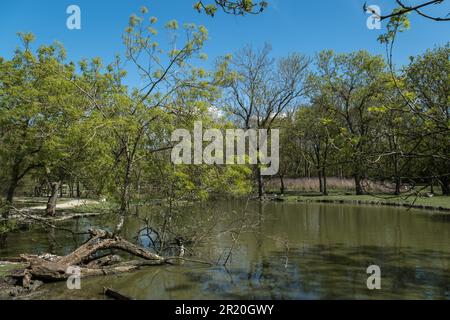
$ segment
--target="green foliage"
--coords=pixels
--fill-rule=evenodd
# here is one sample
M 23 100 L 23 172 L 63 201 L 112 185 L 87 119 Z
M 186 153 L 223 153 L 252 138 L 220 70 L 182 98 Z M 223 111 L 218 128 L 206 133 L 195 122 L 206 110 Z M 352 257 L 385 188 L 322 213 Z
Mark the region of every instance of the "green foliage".
M 387 28 L 387 32 L 379 37 L 378 40 L 379 42 L 384 44 L 391 43 L 395 38 L 397 33 L 407 31 L 410 27 L 410 21 L 408 17 L 409 13 L 404 13 L 406 14 L 395 15 L 390 18 L 388 23 L 386 27 Z M 402 12 L 403 8 L 398 8 L 393 11 L 393 15 L 397 13 Z
M 205 4 L 205 1 L 199 1 L 194 4 L 194 9 L 200 13 L 204 12 L 206 14 L 212 17 L 214 17 L 219 9 L 220 9 L 226 13 L 236 15 L 257 14 L 263 12 L 268 6 L 268 2 L 264 1 L 242 0 L 214 0 L 214 2 L 209 4 Z
M 20 34 L 24 49 L 19 49 L 12 60 L 0 60 L 0 88 L 2 95 L 0 101 L 1 146 L 0 157 L 5 165 L 0 174 L 15 188 L 23 177 L 32 175 L 38 181 L 75 181 L 81 183 L 91 196 L 110 196 L 127 205 L 132 199 L 133 188 L 141 188 L 142 167 L 155 174 L 161 163 L 153 162 L 161 150 L 170 150 L 170 132 L 179 125 L 190 125 L 195 120 L 209 121 L 209 108 L 220 96 L 215 75 L 200 67 L 196 68 L 188 63 L 193 58 L 206 58 L 201 50 L 208 36 L 206 28 L 192 24 L 184 24 L 185 43 L 179 46 L 172 39 L 167 46 L 180 48 L 162 50 L 156 39 L 158 32 L 153 26 L 158 20 L 154 17 L 146 18 L 147 8 L 141 8 L 140 15 L 132 15 L 123 38 L 126 50 L 124 57 L 117 56 L 114 62 L 105 66 L 100 58 L 79 61 L 79 74 L 74 63 L 65 63 L 65 50 L 61 45 L 43 46 L 32 52 L 33 34 Z M 187 193 L 190 198 L 204 199 L 212 189 L 219 193 L 239 194 L 248 190 L 245 184 L 245 168 L 174 168 L 165 164 L 161 178 L 171 182 L 175 194 L 164 193 L 174 198 Z M 127 73 L 120 67 L 124 59 L 134 64 L 145 83 L 142 88 L 129 89 L 121 83 Z M 170 21 L 165 26 L 172 34 L 180 28 L 176 21 Z M 147 190 L 161 183 L 145 174 L 151 183 L 146 183 Z M 147 69 L 148 63 L 144 60 L 156 62 L 154 69 Z M 161 152 L 165 157 L 164 161 L 170 164 L 167 153 Z
M 0 222 L 0 237 L 9 233 L 16 231 L 18 227 L 17 224 L 16 220 L 12 219 L 10 219 L 7 221 Z
M 296 114 L 284 120 L 289 133 L 283 138 L 282 157 L 282 167 L 288 167 L 287 172 L 282 171 L 284 175 L 297 175 L 300 167 L 305 175 L 323 176 L 327 173 L 332 176 L 350 176 L 360 179 L 367 178 L 392 181 L 391 189 L 400 194 L 404 181 L 409 183 L 423 177 L 421 181 L 433 181 L 440 184 L 444 194 L 448 187 L 450 143 L 448 110 L 449 74 L 449 50 L 447 45 L 411 59 L 411 64 L 393 79 L 386 69 L 385 63 L 381 57 L 372 56 L 365 52 L 359 52 L 348 54 L 339 54 L 329 51 L 319 53 L 316 60 L 317 67 L 315 73 L 309 77 L 311 90 L 310 104 L 300 107 Z
M 293 53 L 273 64 L 268 45 L 259 52 L 246 48 L 235 56 L 225 55 L 211 72 L 200 65 L 207 56 L 202 52 L 209 35 L 206 27 L 169 21 L 161 34 L 157 27 L 157 18 L 148 16 L 147 8 L 141 8 L 139 15 L 132 15 L 123 37 L 125 52 L 108 64 L 97 58 L 76 63 L 66 61 L 66 51 L 60 43 L 33 48 L 33 34 L 19 34 L 21 45 L 11 58 L 0 58 L 0 175 L 2 191 L 10 198 L 25 179 L 32 187 L 53 182 L 80 183 L 89 197 L 105 197 L 116 200 L 123 212 L 131 202 L 154 198 L 163 198 L 171 201 L 190 200 L 204 200 L 211 196 L 242 196 L 252 192 L 254 169 L 250 166 L 174 166 L 170 160 L 172 130 L 180 128 L 192 129 L 196 121 L 202 121 L 205 128 L 226 129 L 235 127 L 281 129 L 280 177 L 341 175 L 392 181 L 401 186 L 402 179 L 425 181 L 432 178 L 444 187 L 448 183 L 450 122 L 448 113 L 450 85 L 449 45 L 429 51 L 411 61 L 394 80 L 387 71 L 385 60 L 363 51 L 340 55 L 328 50 L 317 54 L 314 72 L 309 69 L 310 58 Z M 391 21 L 389 32 L 382 41 L 392 41 L 395 33 L 408 27 L 406 16 L 400 15 Z M 139 74 L 141 86 L 133 88 L 124 85 L 128 72 Z M 255 12 L 258 2 L 236 1 L 243 13 Z M 213 16 L 223 2 L 197 7 Z M 4 223 L 1 228 L 5 232 L 15 227 Z

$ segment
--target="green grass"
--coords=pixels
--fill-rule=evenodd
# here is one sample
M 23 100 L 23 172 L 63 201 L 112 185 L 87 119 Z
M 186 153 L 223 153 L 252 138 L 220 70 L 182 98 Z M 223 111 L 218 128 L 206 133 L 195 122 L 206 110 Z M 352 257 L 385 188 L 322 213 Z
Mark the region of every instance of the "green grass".
M 315 194 L 307 194 L 289 195 L 284 198 L 286 202 L 323 202 L 368 205 L 382 205 L 405 206 L 409 206 L 421 209 L 433 209 L 437 210 L 450 211 L 450 196 L 435 196 L 431 198 L 427 197 L 418 197 L 412 196 L 406 199 L 406 196 L 396 197 L 386 194 L 357 196 L 338 193 L 332 193 L 328 196 L 324 196 Z
M 14 271 L 22 269 L 26 267 L 26 265 L 22 264 L 10 263 L 12 264 L 0 264 L 0 277 L 6 277 L 11 276 L 11 275 Z M 0 259 L 1 261 L 1 257 Z

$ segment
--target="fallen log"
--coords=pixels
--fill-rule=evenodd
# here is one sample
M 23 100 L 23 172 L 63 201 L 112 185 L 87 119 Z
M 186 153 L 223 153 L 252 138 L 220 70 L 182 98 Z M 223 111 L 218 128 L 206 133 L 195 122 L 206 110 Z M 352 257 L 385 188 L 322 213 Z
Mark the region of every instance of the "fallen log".
M 15 209 L 15 214 L 11 215 L 10 218 L 20 219 L 23 218 L 33 220 L 37 222 L 55 223 L 60 222 L 64 222 L 69 220 L 78 219 L 89 217 L 99 216 L 103 213 L 89 213 L 69 214 L 58 216 L 53 217 L 43 216 L 38 214 L 34 214 L 30 211 L 22 209 L 22 210 Z
M 62 216 L 58 216 L 53 218 L 48 218 L 50 221 L 55 222 L 63 222 L 68 220 L 85 218 L 90 217 L 99 216 L 103 214 L 101 213 L 79 213 L 77 214 L 67 214 Z
M 169 262 L 164 258 L 108 232 L 103 230 L 89 230 L 91 238 L 73 252 L 65 256 L 43 255 L 39 256 L 33 255 L 21 255 L 20 260 L 29 266 L 21 272 L 17 272 L 15 277 L 22 279 L 22 283 L 24 287 L 28 287 L 32 280 L 41 280 L 46 282 L 61 281 L 66 280 L 73 275 L 68 271 L 71 267 L 75 267 L 79 268 L 81 278 L 95 276 L 100 276 L 134 271 L 142 267 L 147 266 L 163 265 Z M 93 259 L 99 251 L 113 249 L 121 251 L 141 259 L 122 262 L 119 256 L 113 255 L 109 255 Z
M 86 264 L 87 269 L 88 268 L 96 268 L 108 266 L 121 262 L 122 260 L 120 256 L 111 254 L 105 256 L 94 259 Z
M 95 216 L 101 215 L 101 213 L 86 213 L 66 215 L 61 216 L 57 217 L 45 217 L 40 215 L 32 214 L 30 210 L 25 209 L 21 209 L 11 208 L 16 213 L 10 216 L 10 217 L 18 220 L 19 224 L 27 226 L 27 225 L 38 224 L 54 229 L 61 230 L 72 233 L 74 235 L 86 234 L 84 233 L 79 233 L 75 232 L 70 229 L 59 227 L 54 224 L 58 223 L 63 222 L 74 219 L 78 219 Z
M 42 282 L 50 282 L 65 281 L 75 276 L 81 278 L 110 275 L 132 272 L 144 267 L 153 266 L 158 266 L 166 264 L 175 265 L 179 265 L 187 261 L 198 263 L 211 265 L 210 263 L 194 260 L 184 258 L 185 247 L 181 244 L 180 255 L 176 257 L 164 257 L 149 251 L 107 231 L 94 229 L 90 229 L 88 233 L 91 237 L 85 243 L 72 252 L 65 256 L 58 256 L 50 254 L 36 255 L 24 254 L 16 258 L 9 258 L 9 260 L 20 262 L 23 266 L 14 272 L 11 276 L 16 282 L 21 284 L 21 288 L 30 289 Z M 118 256 L 119 251 L 136 258 L 133 260 L 122 260 L 122 257 Z
M 108 288 L 104 288 L 104 295 L 116 300 L 121 300 L 125 301 L 130 300 L 135 300 L 122 294 L 112 289 Z
M 87 258 L 93 255 L 100 250 L 111 249 L 117 249 L 147 260 L 154 260 L 162 262 L 166 262 L 164 258 L 152 253 L 145 249 L 137 246 L 125 240 L 106 231 L 100 230 L 90 230 L 91 239 L 70 254 L 59 259 L 58 263 L 63 265 L 74 266 L 80 264 Z

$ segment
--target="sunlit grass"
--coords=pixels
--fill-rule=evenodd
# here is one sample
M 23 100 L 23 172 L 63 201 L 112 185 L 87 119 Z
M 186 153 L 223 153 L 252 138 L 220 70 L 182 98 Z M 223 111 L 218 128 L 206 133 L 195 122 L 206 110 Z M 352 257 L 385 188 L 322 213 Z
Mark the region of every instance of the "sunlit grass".
M 291 202 L 331 202 L 342 203 L 361 204 L 380 205 L 421 206 L 425 209 L 443 209 L 450 210 L 450 196 L 438 196 L 428 197 L 424 196 L 418 197 L 413 195 L 409 196 L 404 195 L 400 197 L 396 197 L 392 195 L 386 194 L 365 195 L 359 196 L 336 192 L 332 192 L 329 196 L 324 196 L 316 194 L 300 194 L 296 195 L 292 194 L 285 197 L 285 200 Z

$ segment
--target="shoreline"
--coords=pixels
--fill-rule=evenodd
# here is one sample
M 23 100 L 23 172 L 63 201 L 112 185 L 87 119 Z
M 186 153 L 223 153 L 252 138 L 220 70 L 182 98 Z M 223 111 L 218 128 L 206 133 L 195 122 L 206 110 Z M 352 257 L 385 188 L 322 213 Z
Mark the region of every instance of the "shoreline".
M 450 214 L 450 197 L 420 198 L 414 203 L 414 201 L 409 202 L 401 199 L 383 199 L 371 196 L 347 196 L 343 195 L 319 196 L 289 195 L 282 198 L 278 198 L 275 200 L 280 200 L 287 203 L 312 203 L 335 204 L 362 205 L 360 206 L 379 206 L 394 207 L 414 209 L 428 211 L 441 212 Z

